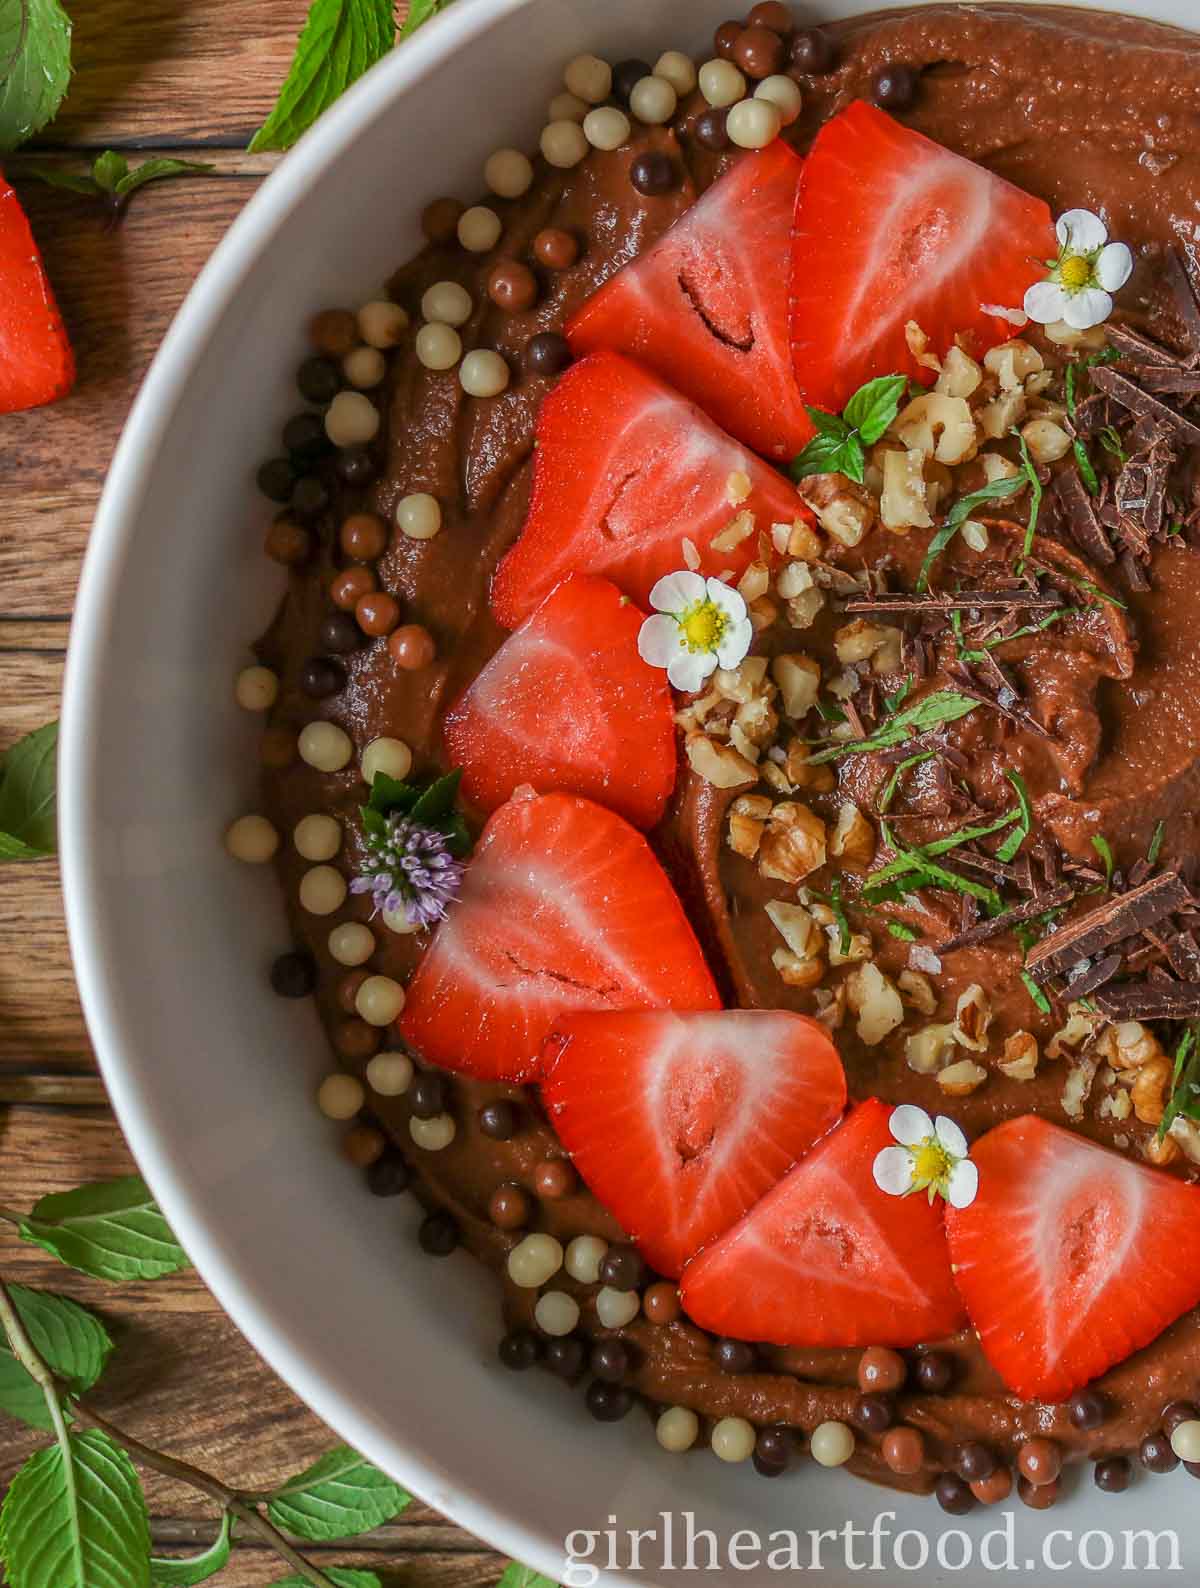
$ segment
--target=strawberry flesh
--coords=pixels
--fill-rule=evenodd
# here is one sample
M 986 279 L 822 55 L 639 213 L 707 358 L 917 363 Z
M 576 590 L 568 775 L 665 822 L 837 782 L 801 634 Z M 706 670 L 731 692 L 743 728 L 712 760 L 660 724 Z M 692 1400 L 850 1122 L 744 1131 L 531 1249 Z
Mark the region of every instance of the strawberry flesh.
M 13 188 L 0 173 L 0 413 L 16 412 L 52 402 L 69 392 L 75 379 L 75 363 L 67 333 L 27 219 Z

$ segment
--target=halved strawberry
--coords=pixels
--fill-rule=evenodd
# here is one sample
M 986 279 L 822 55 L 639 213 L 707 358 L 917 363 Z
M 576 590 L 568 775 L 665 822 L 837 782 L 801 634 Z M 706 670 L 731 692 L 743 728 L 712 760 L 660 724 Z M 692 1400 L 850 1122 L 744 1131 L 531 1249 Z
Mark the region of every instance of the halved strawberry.
M 940 1210 L 923 1196 L 898 1197 L 885 1194 L 873 1181 L 873 1162 L 880 1150 L 894 1144 L 887 1124 L 892 1110 L 875 1099 L 861 1104 L 728 1232 L 685 1266 L 680 1287 L 684 1310 L 697 1324 L 726 1336 L 803 1347 L 909 1346 L 947 1336 L 962 1325 L 962 1307 L 953 1284 Z
M 609 348 L 631 354 L 702 406 L 715 422 L 765 456 L 792 458 L 813 434 L 792 369 L 789 349 L 787 259 L 801 160 L 787 144 L 778 139 L 764 150 L 741 157 L 648 251 L 625 266 L 588 299 L 567 325 L 567 335 L 577 355 Z
M 583 1178 L 659 1272 L 677 1277 L 688 1258 L 734 1223 L 838 1120 L 846 1103 L 846 1076 L 826 1028 L 806 1017 L 785 1012 L 737 1010 L 713 1013 L 576 1014 L 558 1021 L 544 1051 L 542 1094 L 549 1116 Z
M 969 338 L 977 354 L 1015 334 L 1012 324 L 984 308 L 1020 309 L 1026 288 L 1045 275 L 1045 262 L 1058 252 L 1048 206 L 982 167 L 942 147 L 860 100 L 826 123 L 803 166 L 797 201 L 791 265 L 791 333 L 796 377 L 807 402 L 837 412 L 854 392 L 870 378 L 902 371 L 928 383 L 931 373 L 918 364 L 906 341 L 905 324 L 914 320 L 928 336 L 932 350 L 943 356 L 959 332 Z
M 542 792 L 561 791 L 585 795 L 612 808 L 640 829 L 649 829 L 659 821 L 676 779 L 676 746 L 672 696 L 664 673 L 641 660 L 636 643 L 644 616 L 609 580 L 576 574 L 559 585 L 531 617 L 511 635 L 446 716 L 445 739 L 451 760 L 464 769 L 463 792 L 473 803 L 490 812 L 502 804 L 524 783 Z
M 714 549 L 712 542 L 745 509 L 753 516 L 755 529 L 768 535 L 774 522 L 813 521 L 791 485 L 744 447 L 722 432 L 693 404 L 628 359 L 613 353 L 598 353 L 574 365 L 543 400 L 539 414 L 531 507 L 521 536 L 499 566 L 492 589 L 492 611 L 503 625 L 516 628 L 569 572 L 604 574 L 643 607 L 657 578 L 687 566 L 683 541 L 694 544 L 702 573 L 715 576 L 728 569 L 739 575 L 759 553 L 759 535 L 735 530 Z M 748 478 L 750 495 L 741 498 Z
M 490 1079 L 525 1080 L 536 1072 L 541 1044 L 556 1020 L 571 1011 L 649 1008 L 711 1009 L 721 1006 L 717 990 L 679 900 L 644 839 L 624 819 L 585 799 L 554 794 L 516 798 L 493 814 L 468 866 L 461 895 L 437 930 L 409 986 L 398 1030 L 407 1043 L 436 1065 Z
M 49 403 L 68 393 L 76 376 L 74 358 L 62 318 L 28 222 L 16 194 L 0 172 L 0 413 L 19 411 Z
M 979 1191 L 970 1207 L 947 1212 L 947 1228 L 956 1281 L 985 1352 L 1007 1386 L 1022 1398 L 1058 1402 L 1146 1345 L 1200 1300 L 1200 1190 L 1033 1115 L 999 1124 L 975 1143 L 971 1153 L 979 1171 Z

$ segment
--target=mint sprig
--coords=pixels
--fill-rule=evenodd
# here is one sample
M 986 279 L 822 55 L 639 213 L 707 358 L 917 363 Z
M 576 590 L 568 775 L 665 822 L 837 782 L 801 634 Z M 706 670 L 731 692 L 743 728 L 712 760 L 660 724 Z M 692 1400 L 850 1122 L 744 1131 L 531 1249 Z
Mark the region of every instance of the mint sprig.
M 456 803 L 462 776 L 462 769 L 456 769 L 421 787 L 401 781 L 382 773 L 375 774 L 367 804 L 360 809 L 364 831 L 368 838 L 384 839 L 387 834 L 387 818 L 398 813 L 446 835 L 450 853 L 459 859 L 469 853 L 472 845 L 469 829 Z
M 72 1300 L 14 1284 L 8 1288 L 12 1303 L 34 1347 L 59 1380 L 77 1394 L 84 1394 L 100 1380 L 114 1345 L 101 1320 Z M 0 1334 L 0 1410 L 33 1427 L 47 1431 L 54 1427 L 41 1390 Z
M 20 1237 L 59 1258 L 66 1265 L 97 1278 L 116 1282 L 156 1279 L 190 1266 L 187 1255 L 174 1237 L 141 1177 L 129 1177 L 86 1185 L 65 1193 L 44 1196 L 19 1223 Z
M 251 152 L 289 149 L 316 119 L 358 78 L 390 51 L 397 37 L 393 0 L 313 0 L 289 69 L 273 110 L 248 145 Z M 428 4 L 420 8 L 431 14 Z
M 149 183 L 179 176 L 212 174 L 216 168 L 211 164 L 193 162 L 167 157 L 151 157 L 132 169 L 124 154 L 109 149 L 96 158 L 89 172 L 79 173 L 51 163 L 27 164 L 26 173 L 52 186 L 103 200 L 114 218 L 120 215 L 132 194 Z
M 865 384 L 849 400 L 840 416 L 806 405 L 806 410 L 817 431 L 816 435 L 793 461 L 790 468 L 792 478 L 797 481 L 813 475 L 835 472 L 843 474 L 857 484 L 862 484 L 865 476 L 865 449 L 879 440 L 894 420 L 908 385 L 907 376 L 893 375 L 877 378 Z
M 10 749 L 0 762 L 0 861 L 36 859 L 56 852 L 56 763 L 58 723 L 51 723 L 29 734 Z
M 808 764 L 817 765 L 853 754 L 867 753 L 896 746 L 909 737 L 963 717 L 978 708 L 979 701 L 955 691 L 942 690 L 931 693 L 915 705 L 890 717 L 871 734 L 861 739 L 845 741 L 829 745 L 810 757 Z
M 58 0 L 4 0 L 0 7 L 0 153 L 14 150 L 54 119 L 68 88 L 71 70 L 71 21 Z
M 326 1454 L 318 1462 L 275 1490 L 267 1500 L 267 1514 L 276 1526 L 305 1540 L 323 1542 L 355 1536 L 391 1520 L 409 1504 L 411 1497 L 397 1484 L 348 1447 L 342 1446 Z

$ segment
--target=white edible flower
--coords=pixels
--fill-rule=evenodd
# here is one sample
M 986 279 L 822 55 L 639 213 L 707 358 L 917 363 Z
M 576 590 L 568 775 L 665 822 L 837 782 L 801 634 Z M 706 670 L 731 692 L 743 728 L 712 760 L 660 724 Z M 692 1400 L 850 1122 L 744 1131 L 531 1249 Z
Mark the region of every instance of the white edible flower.
M 1032 320 L 1044 325 L 1062 321 L 1075 330 L 1085 330 L 1104 322 L 1113 310 L 1112 293 L 1124 285 L 1130 276 L 1133 263 L 1130 249 L 1124 243 L 1108 241 L 1107 227 L 1099 217 L 1085 209 L 1068 210 L 1057 222 L 1056 233 L 1061 250 L 1051 266 L 1048 278 L 1029 287 L 1024 299 L 1024 309 Z
M 927 1189 L 930 1202 L 939 1194 L 957 1208 L 965 1208 L 974 1201 L 978 1186 L 978 1169 L 969 1158 L 968 1142 L 961 1128 L 949 1117 L 939 1116 L 935 1123 L 923 1109 L 904 1103 L 891 1113 L 889 1128 L 898 1145 L 878 1152 L 873 1165 L 874 1180 L 880 1189 L 891 1195 L 904 1196 Z
M 643 621 L 638 640 L 639 653 L 649 665 L 666 668 L 670 685 L 683 692 L 695 692 L 717 668 L 735 669 L 749 651 L 753 630 L 742 595 L 719 580 L 684 570 L 660 578 L 650 592 L 650 603 L 656 614 Z

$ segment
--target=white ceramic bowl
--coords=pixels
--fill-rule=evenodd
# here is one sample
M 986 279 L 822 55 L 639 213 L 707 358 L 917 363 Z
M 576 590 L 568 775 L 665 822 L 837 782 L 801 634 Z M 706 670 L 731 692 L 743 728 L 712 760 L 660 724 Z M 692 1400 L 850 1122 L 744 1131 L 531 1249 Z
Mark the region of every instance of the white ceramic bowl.
M 561 1578 L 564 1535 L 573 1529 L 654 1526 L 660 1512 L 688 1512 L 713 1531 L 869 1527 L 877 1514 L 937 1537 L 945 1521 L 935 1507 L 812 1468 L 776 1484 L 701 1454 L 682 1460 L 659 1452 L 643 1415 L 604 1428 L 548 1374 L 511 1375 L 496 1366 L 497 1294 L 492 1278 L 463 1254 L 435 1264 L 416 1251 L 412 1200 L 376 1202 L 338 1153 L 311 1100 L 330 1055 L 311 1007 L 270 997 L 264 974 L 284 935 L 282 902 L 271 874 L 227 863 L 217 835 L 254 797 L 256 727 L 231 705 L 231 681 L 280 596 L 280 578 L 260 553 L 265 507 L 252 478 L 294 401 L 289 391 L 308 316 L 321 305 L 364 298 L 416 247 L 419 208 L 438 193 L 476 194 L 484 156 L 499 143 L 532 146 L 565 60 L 590 47 L 614 59 L 681 45 L 701 52 L 731 0 L 462 0 L 349 92 L 264 185 L 219 246 L 168 334 L 124 432 L 92 536 L 75 615 L 64 712 L 61 787 L 62 848 L 72 948 L 89 1025 L 117 1113 L 146 1176 L 209 1286 L 262 1355 L 341 1435 L 443 1512 L 507 1553 Z M 1034 1561 L 1050 1528 L 1189 1526 L 1200 1545 L 1183 1478 L 1144 1483 L 1123 1502 L 1101 1501 L 1088 1484 L 1049 1518 L 1015 1506 L 1016 1562 Z M 1126 10 L 1182 24 L 1195 19 L 1194 0 L 1130 0 Z M 994 1575 L 979 1563 L 962 1573 L 930 1564 L 923 1577 L 980 1585 Z M 842 1546 L 824 1545 L 829 1585 L 856 1577 Z M 994 1514 L 969 1516 L 959 1531 L 974 1540 L 1003 1521 Z M 823 19 L 864 10 L 851 0 L 805 7 Z M 1098 1580 L 1078 1562 L 1055 1576 L 1065 1584 Z M 646 1548 L 649 1576 L 666 1581 L 655 1547 Z

